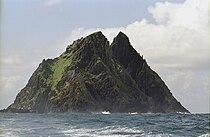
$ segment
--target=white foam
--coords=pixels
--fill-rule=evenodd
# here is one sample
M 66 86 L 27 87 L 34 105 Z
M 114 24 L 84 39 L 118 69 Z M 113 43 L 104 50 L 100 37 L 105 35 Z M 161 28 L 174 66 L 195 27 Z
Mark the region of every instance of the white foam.
M 155 134 L 151 132 L 147 133 L 144 133 L 140 136 L 149 137 L 180 137 L 172 134 Z
M 0 137 L 19 137 L 15 135 L 14 135 L 10 132 L 9 131 L 7 132 L 2 134 L 1 132 Z
M 108 111 L 102 111 L 104 112 L 100 112 L 103 114 L 112 114 Z
M 182 114 L 189 114 L 191 113 L 183 112 L 177 112 L 175 113 Z
M 132 115 L 139 114 L 137 112 L 130 112 L 128 113 Z
M 61 132 L 66 136 L 76 136 L 74 137 L 81 136 L 87 136 L 96 137 L 100 136 L 101 137 L 106 136 L 110 136 L 115 137 L 113 136 L 120 137 L 126 137 L 131 135 L 120 135 L 116 133 L 122 132 L 130 134 L 128 133 L 130 133 L 134 135 L 140 135 L 144 134 L 144 131 L 141 129 L 133 127 L 129 127 L 115 126 L 105 126 L 107 127 L 99 128 L 83 128 L 71 127 L 68 129 Z
M 209 137 L 210 135 L 210 134 L 203 134 L 198 137 Z
M 104 115 L 108 114 L 112 114 L 108 111 L 102 111 L 98 112 L 91 112 L 91 114 L 106 114 Z

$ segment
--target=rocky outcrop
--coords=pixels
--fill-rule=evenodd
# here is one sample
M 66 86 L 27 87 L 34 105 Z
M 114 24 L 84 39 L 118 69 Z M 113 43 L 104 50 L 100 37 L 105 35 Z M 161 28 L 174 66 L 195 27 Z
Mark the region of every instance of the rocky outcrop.
M 111 45 L 101 32 L 97 32 L 75 41 L 67 47 L 66 51 L 58 57 L 54 59 L 43 60 L 31 77 L 26 85 L 17 96 L 13 104 L 3 111 L 6 112 L 34 112 L 38 113 L 53 112 L 65 112 L 69 111 L 80 112 L 106 111 L 115 112 L 137 112 L 141 113 L 148 112 L 188 112 L 173 96 L 168 88 L 158 75 L 149 67 L 147 63 L 136 51 L 131 45 L 127 36 L 121 32 L 117 36 Z

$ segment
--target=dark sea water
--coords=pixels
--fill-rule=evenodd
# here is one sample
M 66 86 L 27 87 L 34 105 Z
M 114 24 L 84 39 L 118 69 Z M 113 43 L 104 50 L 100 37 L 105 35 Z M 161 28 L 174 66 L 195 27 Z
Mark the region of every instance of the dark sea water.
M 27 113 L 23 114 L 19 113 L 14 114 L 10 113 L 0 113 L 0 137 L 35 137 L 39 136 L 48 137 L 60 137 L 64 136 L 81 137 L 96 137 L 100 136 L 105 137 L 141 137 L 139 136 L 148 137 L 173 137 L 192 136 L 209 137 L 209 114 L 148 114 L 150 113 L 142 114 L 128 114 L 124 113 L 122 114 L 118 113 L 114 114 L 95 114 L 75 113 L 53 114 L 31 114 Z

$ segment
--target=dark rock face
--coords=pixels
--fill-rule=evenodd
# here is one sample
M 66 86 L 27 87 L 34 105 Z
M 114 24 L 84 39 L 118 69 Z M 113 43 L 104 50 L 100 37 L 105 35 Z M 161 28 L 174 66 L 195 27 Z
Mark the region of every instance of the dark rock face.
M 120 63 L 126 70 L 135 81 L 135 82 L 140 90 L 149 97 L 153 99 L 152 100 L 154 104 L 153 108 L 152 108 L 154 112 L 187 112 L 187 111 L 172 95 L 170 91 L 163 81 L 161 79 L 156 72 L 155 72 L 149 67 L 147 63 L 136 51 L 130 44 L 129 40 L 127 36 L 121 32 L 120 32 L 114 40 L 112 44 L 111 43 L 113 57 L 120 62 Z
M 54 59 L 43 60 L 43 61 L 33 74 L 26 85 L 17 96 L 13 104 L 3 111 L 6 112 L 35 112 L 39 113 L 52 112 L 65 112 L 70 111 L 83 112 L 104 111 L 104 110 L 112 112 L 137 112 L 141 113 L 148 112 L 188 112 L 172 95 L 168 88 L 158 75 L 150 68 L 146 62 L 135 50 L 131 45 L 127 36 L 121 32 L 119 33 L 110 46 L 108 41 L 101 32 L 96 32 L 84 38 L 79 39 L 67 47 L 66 51 L 58 57 Z

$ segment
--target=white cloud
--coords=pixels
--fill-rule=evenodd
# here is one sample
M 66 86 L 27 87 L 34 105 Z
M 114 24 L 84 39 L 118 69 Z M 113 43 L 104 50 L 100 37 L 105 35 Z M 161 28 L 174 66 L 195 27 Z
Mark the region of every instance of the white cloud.
M 207 0 L 187 0 L 183 3 L 185 4 L 176 4 L 167 2 L 163 3 L 161 3 L 159 2 L 155 4 L 155 7 L 149 7 L 148 10 L 153 16 L 158 24 L 170 25 L 179 26 L 185 27 L 189 29 L 201 29 L 208 24 L 208 7 L 209 1 Z
M 101 30 L 110 41 L 120 30 L 127 34 L 132 44 L 137 51 L 143 54 L 153 69 L 157 71 L 169 85 L 176 85 L 171 87 L 172 91 L 185 106 L 190 108 L 194 112 L 200 111 L 207 112 L 208 108 L 206 104 L 209 95 L 209 88 L 202 83 L 209 83 L 208 79 L 210 67 L 210 58 L 209 53 L 210 49 L 209 28 L 210 28 L 209 21 L 209 15 L 208 10 L 209 0 L 187 0 L 183 3 L 178 4 L 166 2 L 165 3 L 157 2 L 155 5 L 148 8 L 148 12 L 152 14 L 156 22 L 154 23 L 148 23 L 147 20 L 143 19 L 130 24 L 124 27 L 112 28 L 94 28 L 86 29 L 80 28 L 73 31 L 70 36 L 71 41 L 83 36 L 85 36 L 95 31 Z M 200 100 L 204 107 L 200 109 L 196 108 L 196 99 Z M 188 100 L 184 99 L 188 97 Z M 185 94 L 187 92 L 190 94 Z M 193 94 L 198 93 L 200 94 Z
M 178 100 L 179 100 L 190 110 L 192 110 L 192 112 L 208 112 L 209 106 L 209 80 L 210 80 L 208 75 L 205 75 L 209 72 L 205 71 L 196 71 L 186 70 L 182 71 L 178 70 L 179 71 L 169 71 L 168 70 L 167 75 L 164 76 L 166 81 L 167 81 L 168 86 L 174 91 L 174 94 Z
M 34 70 L 34 69 L 38 64 L 38 62 L 34 62 L 29 59 L 31 59 L 30 57 L 28 58 L 23 55 L 14 54 L 9 56 L 5 55 L 1 55 L 0 62 L 1 62 L 0 69 L 0 109 L 3 108 L 8 107 L 8 104 L 11 104 L 14 100 L 17 93 L 19 91 L 24 87 L 27 82 L 27 81 L 30 76 L 30 75 Z M 20 53 L 18 50 L 17 53 Z
M 26 84 L 26 80 L 24 76 L 16 75 L 11 76 L 13 75 L 8 76 L 2 75 L 0 77 L 0 91 L 1 89 L 0 96 L 0 108 L 4 108 L 9 106 L 7 105 L 10 104 L 14 101 L 15 97 L 15 95 L 18 93 L 16 92 L 22 90 L 16 87 L 20 87 L 23 88 L 24 84 Z
M 46 6 L 53 6 L 58 4 L 62 2 L 62 0 L 45 0 L 47 1 L 43 4 Z

